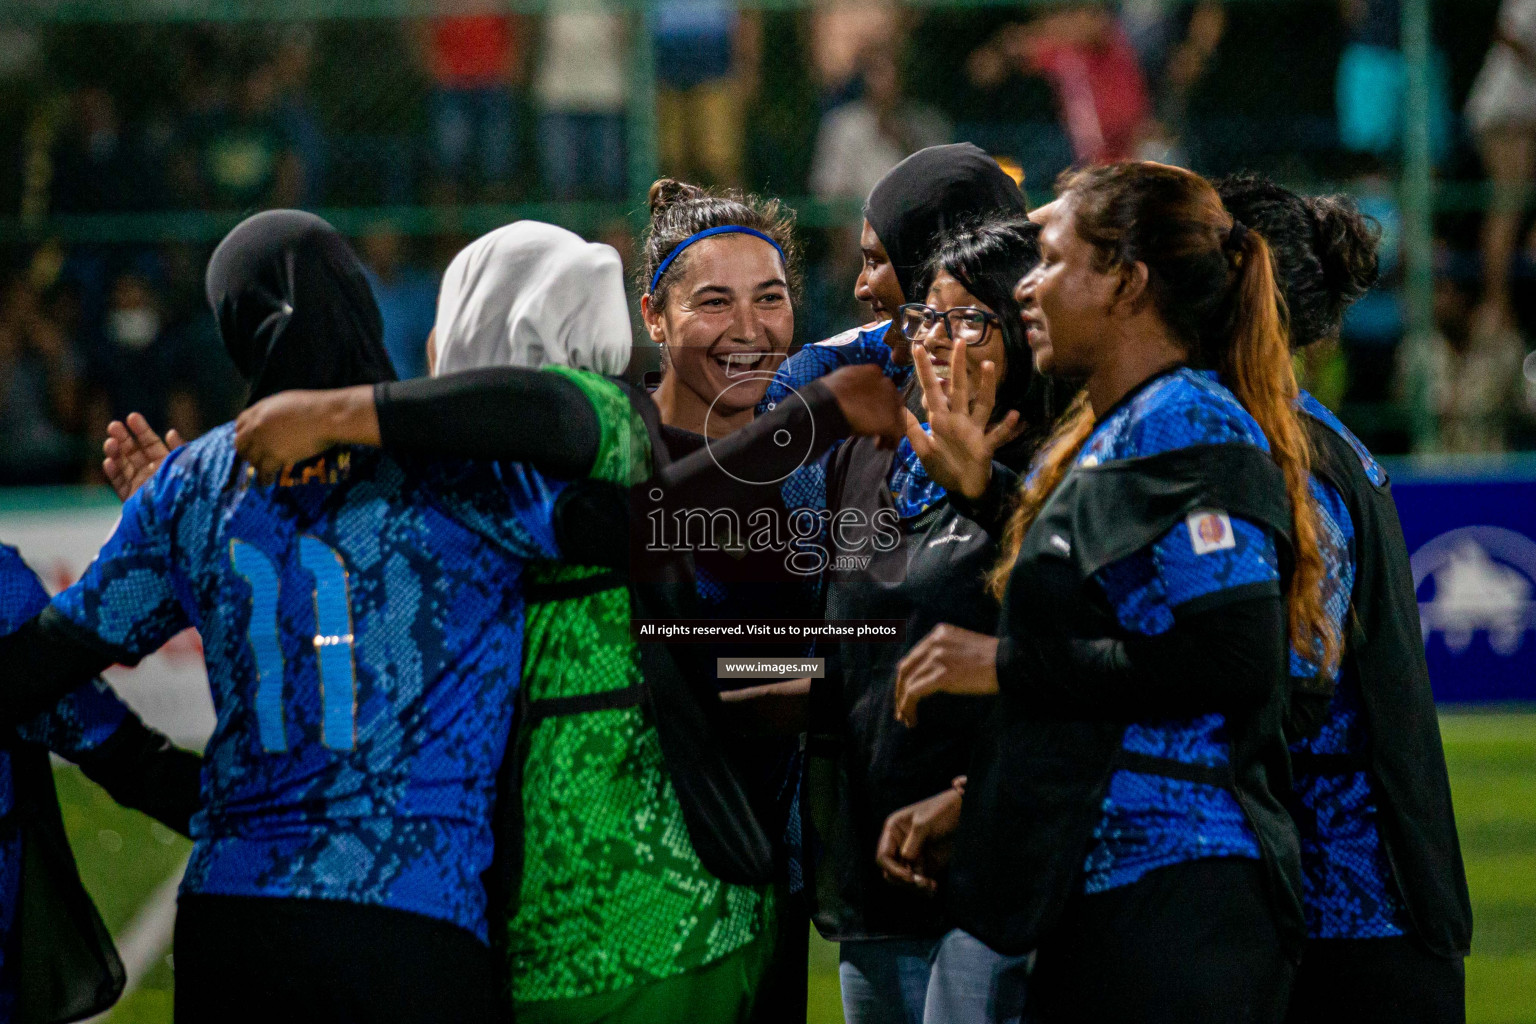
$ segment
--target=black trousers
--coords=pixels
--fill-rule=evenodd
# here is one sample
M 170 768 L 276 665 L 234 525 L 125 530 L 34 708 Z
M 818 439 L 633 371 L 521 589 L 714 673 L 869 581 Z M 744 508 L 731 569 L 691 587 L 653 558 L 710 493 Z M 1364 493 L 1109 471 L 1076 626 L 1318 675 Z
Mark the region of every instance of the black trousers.
M 193 895 L 180 898 L 174 940 L 176 1024 L 243 1022 L 354 1024 L 492 1024 L 498 1016 L 491 950 L 468 932 L 449 923 L 408 912 L 338 901 Z
M 773 958 L 761 985 L 749 1024 L 803 1024 L 807 1020 L 810 918 L 804 895 L 790 895 L 786 882 L 775 883 L 775 899 L 777 918 Z
M 1278 1024 L 1284 1017 L 1293 968 L 1284 952 L 1264 890 L 1263 869 L 1258 861 L 1232 858 L 1192 862 L 1153 871 L 1132 885 L 1092 895 L 1076 894 L 1065 909 L 1061 924 L 1041 942 L 1029 987 L 1031 1020 L 1041 1024 Z
M 1435 956 L 1410 937 L 1354 940 L 1342 939 L 1308 940 L 1294 986 L 1287 1021 L 1296 1024 L 1329 1024 L 1336 1021 L 1351 1024 L 1398 1024 L 1407 1020 L 1419 1024 L 1465 1024 L 1465 962 L 1459 957 L 1448 959 Z

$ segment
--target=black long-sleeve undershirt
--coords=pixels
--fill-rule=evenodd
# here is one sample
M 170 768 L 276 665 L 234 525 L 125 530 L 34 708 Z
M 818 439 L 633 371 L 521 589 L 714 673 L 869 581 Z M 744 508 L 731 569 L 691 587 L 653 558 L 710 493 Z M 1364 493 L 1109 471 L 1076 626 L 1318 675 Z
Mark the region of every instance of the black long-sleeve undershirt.
M 1160 635 L 1084 639 L 1058 629 L 1008 630 L 999 642 L 996 661 L 1000 687 L 1040 714 L 1061 717 L 1138 720 L 1187 717 L 1214 712 L 1239 713 L 1261 707 L 1284 681 L 1286 669 L 1286 606 L 1282 596 L 1275 594 L 1241 600 L 1176 617 L 1174 626 Z
M 102 787 L 121 805 L 146 813 L 181 834 L 188 834 L 189 820 L 200 804 L 201 757 L 173 745 L 169 739 L 130 714 L 104 743 L 76 759 L 84 774 Z M 122 659 L 111 649 L 49 607 L 14 631 L 0 638 L 0 677 L 8 681 L 0 691 L 0 722 L 10 725 L 51 710 L 59 701 Z
M 191 752 L 177 747 L 165 736 L 131 714 L 106 741 L 94 750 L 79 757 L 77 763 L 85 775 L 100 786 L 119 804 L 145 813 L 182 835 L 188 835 L 190 818 L 200 808 L 201 757 Z
M 578 480 L 563 492 L 556 506 L 556 528 L 561 553 L 573 563 L 623 569 L 632 566 L 637 544 L 644 548 L 647 541 L 634 533 L 655 513 L 667 515 L 680 509 L 732 509 L 741 512 L 780 504 L 780 479 L 822 455 L 831 445 L 848 435 L 848 425 L 831 390 L 818 380 L 800 389 L 802 403 L 786 403 L 726 437 L 708 441 L 684 457 L 660 467 L 655 474 L 632 491 L 609 482 Z M 788 443 L 782 443 L 781 431 L 788 431 Z
M 981 496 L 973 500 L 957 492 L 949 493 L 950 501 L 962 515 L 981 526 L 995 541 L 1001 539 L 1014 507 L 1014 502 L 1022 483 L 1020 476 L 1011 468 L 994 459 L 990 478 L 986 489 Z
M 52 709 L 60 700 L 113 665 L 124 661 L 124 656 L 50 607 L 45 607 L 40 613 L 0 639 L 0 678 L 6 681 L 0 689 L 0 726 L 17 724 Z
M 473 370 L 438 378 L 383 383 L 375 386 L 375 401 L 384 448 L 396 453 L 525 462 L 558 476 L 580 478 L 589 474 L 600 444 L 601 424 L 586 394 L 566 377 L 538 370 L 502 367 Z M 848 425 L 829 387 L 816 380 L 798 392 L 805 402 L 787 402 L 725 438 L 712 439 L 704 449 L 659 470 L 650 484 L 692 502 L 741 501 L 748 488 L 765 486 L 751 481 L 775 481 L 822 454 L 832 443 L 848 435 Z
M 580 478 L 590 473 L 600 443 L 600 425 L 595 409 L 577 384 L 559 374 L 514 367 L 475 369 L 442 377 L 375 384 L 374 396 L 383 446 L 392 453 L 527 462 L 558 477 Z
M 657 508 L 755 508 L 763 504 L 765 487 L 777 491 L 778 481 L 848 436 L 849 426 L 831 389 L 819 379 L 799 389 L 800 402 L 787 402 L 724 438 L 712 439 L 696 452 L 661 466 L 633 494 L 615 483 L 580 479 L 561 496 L 557 518 L 561 549 L 570 561 L 622 568 L 630 563 L 631 519 Z M 583 478 L 592 470 L 602 428 L 587 396 L 566 377 L 537 370 L 493 367 L 439 378 L 377 385 L 375 398 L 384 448 L 398 453 L 527 462 L 554 475 Z

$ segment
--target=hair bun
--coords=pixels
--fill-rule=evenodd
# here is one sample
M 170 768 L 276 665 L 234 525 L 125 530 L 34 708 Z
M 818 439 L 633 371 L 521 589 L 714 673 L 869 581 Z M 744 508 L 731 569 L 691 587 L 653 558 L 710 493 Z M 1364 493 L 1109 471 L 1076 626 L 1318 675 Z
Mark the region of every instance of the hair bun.
M 1381 236 L 1380 224 L 1360 213 L 1353 200 L 1345 196 L 1308 197 L 1305 201 L 1313 217 L 1318 240 L 1316 250 L 1322 265 L 1328 288 L 1346 302 L 1352 302 L 1365 294 L 1376 283 L 1378 276 L 1378 248 Z
M 683 202 L 707 196 L 706 189 L 670 178 L 662 178 L 654 182 L 649 191 L 648 198 L 650 213 L 653 218 L 668 208 Z

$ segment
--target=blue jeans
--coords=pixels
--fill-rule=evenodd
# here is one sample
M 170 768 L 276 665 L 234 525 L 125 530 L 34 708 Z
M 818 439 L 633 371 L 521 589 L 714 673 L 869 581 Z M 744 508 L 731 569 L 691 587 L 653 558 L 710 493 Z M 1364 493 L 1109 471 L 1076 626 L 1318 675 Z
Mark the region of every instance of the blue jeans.
M 1033 957 L 1011 957 L 997 953 L 967 932 L 955 928 L 944 937 L 935 957 L 923 1015 L 924 1024 L 966 1024 L 984 1021 L 993 1024 L 1020 1024 L 1024 1009 L 1026 984 Z
M 553 199 L 563 201 L 581 198 L 616 199 L 624 195 L 626 177 L 625 120 L 622 113 L 571 112 L 550 111 L 540 114 L 538 124 L 540 166 L 545 186 Z
M 892 939 L 843 942 L 840 947 L 840 979 L 846 1024 L 1018 1024 L 1022 1015 L 1029 958 L 1001 956 L 958 928 L 939 939 Z
M 438 172 L 456 183 L 464 179 L 473 148 L 479 163 L 476 168 L 483 183 L 501 183 L 510 179 L 516 171 L 517 112 L 511 91 L 504 87 L 438 89 L 431 97 L 430 114 L 434 162 Z

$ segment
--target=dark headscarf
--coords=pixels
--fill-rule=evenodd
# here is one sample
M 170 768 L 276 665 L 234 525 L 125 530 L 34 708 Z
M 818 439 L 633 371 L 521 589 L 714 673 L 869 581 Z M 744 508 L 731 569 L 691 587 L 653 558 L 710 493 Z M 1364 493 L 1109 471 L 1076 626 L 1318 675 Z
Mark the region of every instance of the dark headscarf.
M 958 224 L 991 215 L 1022 216 L 1027 214 L 1026 198 L 1014 180 L 985 152 L 969 142 L 925 148 L 911 155 L 886 174 L 873 188 L 865 204 L 864 215 L 885 248 L 907 301 L 922 301 L 923 296 L 914 294 L 923 265 L 927 262 L 940 235 Z
M 298 388 L 324 389 L 395 380 L 396 376 L 382 342 L 382 318 L 359 261 L 345 240 L 324 219 L 297 210 L 276 210 L 256 214 L 235 227 L 218 246 L 210 260 L 206 276 L 206 293 L 226 349 L 240 373 L 252 385 L 247 405 L 280 391 Z

